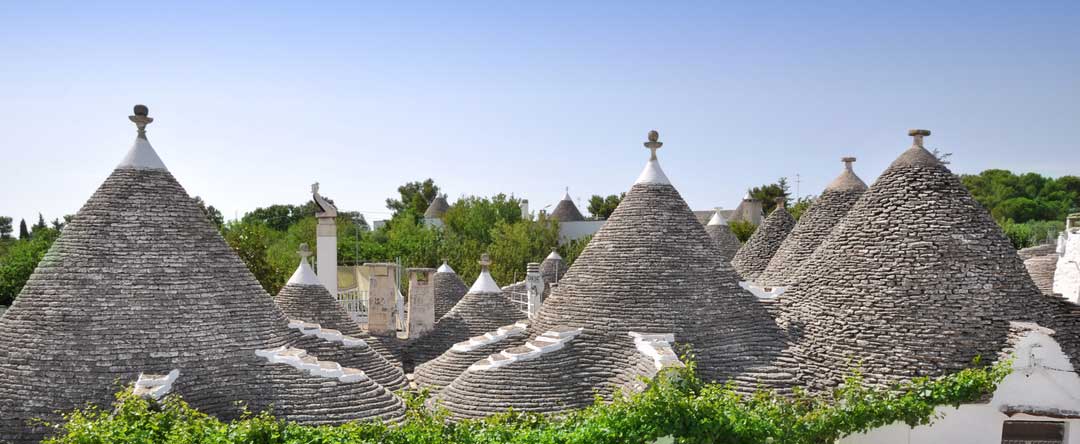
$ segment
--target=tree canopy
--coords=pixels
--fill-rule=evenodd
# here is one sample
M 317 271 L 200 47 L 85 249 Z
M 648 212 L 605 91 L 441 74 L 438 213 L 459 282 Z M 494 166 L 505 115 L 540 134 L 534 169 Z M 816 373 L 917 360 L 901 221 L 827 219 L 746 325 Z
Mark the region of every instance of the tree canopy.
M 618 195 L 609 195 L 605 197 L 598 195 L 592 195 L 589 200 L 587 209 L 595 220 L 607 220 L 614 211 L 626 194 L 622 193 Z
M 1076 212 L 1080 206 L 1080 176 L 1063 176 L 1056 179 L 1033 173 L 1017 175 L 1007 170 L 991 169 L 975 175 L 962 175 L 961 180 L 978 202 L 984 206 L 998 222 L 1011 221 L 1018 223 L 1033 221 L 1062 221 L 1071 212 Z
M 409 182 L 397 188 L 399 196 L 397 199 L 389 198 L 386 201 L 386 207 L 393 211 L 393 215 L 396 216 L 400 213 L 407 212 L 418 218 L 422 216 L 426 211 L 431 201 L 438 196 L 440 189 L 430 177 L 423 181 Z
M 752 198 L 759 200 L 762 204 L 763 209 L 766 215 L 772 212 L 776 207 L 776 199 L 782 197 L 785 199 L 790 199 L 790 189 L 786 177 L 781 177 L 774 183 L 751 188 L 748 192 Z

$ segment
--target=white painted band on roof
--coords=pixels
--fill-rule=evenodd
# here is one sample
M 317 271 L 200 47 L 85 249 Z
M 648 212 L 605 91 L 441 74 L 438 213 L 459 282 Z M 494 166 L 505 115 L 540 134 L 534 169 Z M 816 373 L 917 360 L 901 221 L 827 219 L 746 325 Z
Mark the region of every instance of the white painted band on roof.
M 153 169 L 168 170 L 149 142 L 145 139 L 141 138 L 136 138 L 135 142 L 117 167 L 118 168 Z
M 437 268 L 436 272 L 447 273 L 452 273 L 456 274 L 456 273 L 448 264 L 444 262 L 441 266 Z
M 657 160 L 649 160 L 641 173 L 635 182 L 635 184 L 670 184 L 669 180 L 661 168 Z
M 466 371 L 482 371 L 500 367 L 516 362 L 534 359 L 546 354 L 562 349 L 565 345 L 582 332 L 582 328 L 571 329 L 565 328 L 560 331 L 548 331 L 525 344 L 525 351 L 511 352 L 510 349 L 489 356 L 471 365 Z
M 341 382 L 346 383 L 363 381 L 369 379 L 362 370 L 344 367 L 333 361 L 320 361 L 316 357 L 308 355 L 304 349 L 282 347 L 254 351 L 257 356 L 262 357 L 275 364 L 285 364 L 307 372 L 313 376 L 331 379 L 336 379 Z
M 776 286 L 778 287 L 762 287 L 746 281 L 740 281 L 739 286 L 748 291 L 758 298 L 768 300 L 774 299 L 781 295 L 786 291 L 786 287 Z
M 287 282 L 287 285 L 291 284 L 304 285 L 322 285 L 312 268 L 306 259 L 301 259 L 300 263 L 298 267 Z
M 305 336 L 313 336 L 332 343 L 340 343 L 346 348 L 350 348 L 362 346 L 366 346 L 368 344 L 362 339 L 346 335 L 337 330 L 322 328 L 320 324 L 314 323 L 310 323 L 298 320 L 290 320 L 287 327 L 297 329 Z
M 140 373 L 137 380 L 134 385 L 133 392 L 136 396 L 147 397 L 156 400 L 160 399 L 172 390 L 172 386 L 180 374 L 179 369 L 174 369 L 165 375 L 159 375 Z
M 552 251 L 546 258 L 546 259 L 557 260 L 562 260 L 563 258 L 559 255 L 557 251 Z
M 501 327 L 493 332 L 485 333 L 484 335 L 473 337 L 465 341 L 456 343 L 451 349 L 453 352 L 465 353 L 473 351 L 488 345 L 494 344 L 502 341 L 508 338 L 523 335 L 527 327 L 527 323 L 523 322 L 519 322 L 511 325 Z
M 671 347 L 671 343 L 674 342 L 674 334 L 643 334 L 635 332 L 629 332 L 629 336 L 633 338 L 637 350 L 644 355 L 652 359 L 656 370 L 673 367 L 683 367 L 685 366 Z
M 469 294 L 490 293 L 501 293 L 502 291 L 491 275 L 487 270 L 483 270 L 469 290 Z

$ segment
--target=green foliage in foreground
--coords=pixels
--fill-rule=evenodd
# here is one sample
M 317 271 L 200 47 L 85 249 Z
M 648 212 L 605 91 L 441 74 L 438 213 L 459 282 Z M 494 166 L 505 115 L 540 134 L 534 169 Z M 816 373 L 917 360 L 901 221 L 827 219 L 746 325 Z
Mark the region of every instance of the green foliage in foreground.
M 999 224 L 1015 248 L 1020 249 L 1047 243 L 1056 242 L 1057 237 L 1060 232 L 1064 231 L 1065 227 L 1064 221 L 1053 220 L 1051 221 L 1030 221 L 1022 223 L 1016 223 L 1011 220 L 1005 220 Z
M 512 411 L 483 420 L 447 423 L 445 413 L 430 414 L 422 407 L 423 396 L 407 395 L 408 421 L 399 427 L 368 423 L 313 427 L 286 423 L 264 413 L 249 416 L 225 423 L 192 409 L 178 397 L 169 397 L 157 404 L 123 393 L 118 395 L 113 410 L 89 408 L 66 415 L 66 425 L 56 426 L 56 436 L 45 442 L 55 444 L 138 443 L 456 443 L 468 444 L 523 443 L 551 444 L 558 443 L 647 443 L 669 435 L 684 443 L 831 443 L 840 437 L 897 422 L 914 426 L 927 424 L 936 418 L 935 406 L 968 404 L 992 392 L 1009 371 L 1008 362 L 991 367 L 972 368 L 935 380 L 921 378 L 890 391 L 868 389 L 856 375 L 829 397 L 811 397 L 799 393 L 788 399 L 764 391 L 745 398 L 723 384 L 702 384 L 691 368 L 671 370 L 650 382 L 646 391 L 555 418 Z

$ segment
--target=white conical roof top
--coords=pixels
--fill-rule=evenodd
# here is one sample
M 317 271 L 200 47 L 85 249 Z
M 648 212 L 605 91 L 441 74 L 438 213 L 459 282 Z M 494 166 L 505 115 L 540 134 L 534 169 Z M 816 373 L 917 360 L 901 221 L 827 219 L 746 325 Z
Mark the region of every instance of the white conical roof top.
M 469 290 L 469 293 L 473 294 L 486 293 L 501 293 L 501 288 L 495 281 L 486 267 L 485 267 Z
M 444 259 L 444 261 L 442 265 L 438 267 L 436 271 L 440 273 L 452 273 L 456 274 L 455 270 L 452 269 Z
M 728 221 L 721 215 L 719 210 L 716 210 L 713 215 L 709 221 L 707 225 L 709 226 L 713 226 L 728 225 Z
M 308 285 L 322 285 L 313 269 L 310 265 L 307 258 L 311 253 L 306 243 L 300 245 L 300 253 L 301 258 L 299 266 L 287 282 L 287 284 Z

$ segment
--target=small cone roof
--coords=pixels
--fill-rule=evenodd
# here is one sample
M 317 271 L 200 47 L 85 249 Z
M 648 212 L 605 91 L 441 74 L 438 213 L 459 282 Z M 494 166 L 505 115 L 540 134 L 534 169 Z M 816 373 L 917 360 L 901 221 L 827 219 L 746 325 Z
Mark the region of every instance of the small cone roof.
M 551 218 L 561 222 L 583 221 L 585 218 L 571 199 L 568 190 L 564 197 L 557 205 L 550 215 Z
M 324 330 L 333 330 L 350 337 L 362 340 L 366 343 L 350 347 L 347 354 L 335 351 L 307 350 L 329 359 L 328 353 L 334 353 L 334 362 L 362 370 L 386 388 L 392 391 L 406 387 L 405 375 L 395 363 L 389 352 L 379 353 L 371 346 L 377 343 L 377 339 L 363 331 L 318 279 L 306 258 L 310 253 L 306 244 L 301 244 L 301 262 L 290 280 L 273 300 L 285 313 L 290 320 L 317 324 Z
M 762 223 L 732 259 L 732 264 L 741 277 L 747 281 L 755 281 L 768 265 L 772 258 L 793 228 L 796 222 L 782 202 Z
M 525 314 L 506 296 L 492 278 L 488 269 L 490 262 L 486 253 L 481 259 L 482 271 L 470 289 L 449 312 L 437 320 L 434 329 L 426 335 L 409 345 L 407 354 L 413 365 L 418 366 L 440 355 L 456 343 L 526 318 Z
M 433 283 L 435 295 L 435 318 L 438 320 L 452 309 L 468 291 L 468 288 L 452 268 L 445 261 L 436 271 L 433 278 Z
M 846 165 L 844 170 L 814 201 L 779 247 L 762 273 L 757 279 L 758 284 L 768 286 L 784 286 L 792 282 L 800 269 L 868 187 L 854 173 L 850 164 L 855 161 L 855 157 L 846 157 L 842 159 Z
M 730 262 L 738 251 L 742 246 L 742 244 L 731 230 L 727 220 L 721 215 L 718 209 L 713 215 L 704 229 L 708 235 L 716 244 L 719 249 L 721 258 L 726 262 Z
M 433 219 L 437 219 L 442 218 L 449 209 L 449 205 L 444 195 L 438 195 L 429 205 L 424 214 L 424 218 Z

